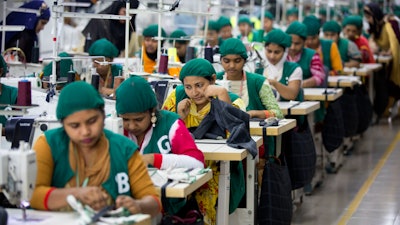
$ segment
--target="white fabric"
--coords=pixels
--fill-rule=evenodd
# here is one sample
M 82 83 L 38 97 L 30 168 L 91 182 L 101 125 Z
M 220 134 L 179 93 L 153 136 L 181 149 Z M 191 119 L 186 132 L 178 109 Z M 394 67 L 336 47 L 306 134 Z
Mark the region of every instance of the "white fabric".
M 274 65 L 266 58 L 266 66 L 263 74 L 266 78 L 275 80 L 279 81 L 282 77 L 284 61 L 285 63 L 287 56 L 287 51 L 285 51 L 284 55 L 278 63 Z M 302 81 L 302 77 L 303 77 L 302 71 L 300 67 L 297 67 L 290 76 L 289 79 L 289 81 L 299 80 Z

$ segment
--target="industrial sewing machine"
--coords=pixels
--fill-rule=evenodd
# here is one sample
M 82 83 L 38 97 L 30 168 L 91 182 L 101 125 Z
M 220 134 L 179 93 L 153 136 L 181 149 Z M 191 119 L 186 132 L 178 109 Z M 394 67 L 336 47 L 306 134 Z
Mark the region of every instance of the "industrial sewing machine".
M 35 152 L 29 148 L 29 144 L 25 142 L 21 141 L 19 149 L 6 150 L 8 149 L 1 149 L 0 152 L 0 189 L 10 203 L 10 204 L 15 205 L 22 209 L 22 217 L 26 218 L 25 210 L 29 205 L 29 201 L 32 195 L 35 185 L 37 169 L 36 164 L 36 159 Z

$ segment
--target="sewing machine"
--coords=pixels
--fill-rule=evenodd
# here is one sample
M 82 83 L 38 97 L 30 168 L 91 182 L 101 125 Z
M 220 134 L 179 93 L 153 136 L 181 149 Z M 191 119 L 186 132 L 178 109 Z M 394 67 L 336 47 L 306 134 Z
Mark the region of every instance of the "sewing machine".
M 36 166 L 36 161 L 35 152 L 31 150 L 28 143 L 21 141 L 18 149 L 7 150 L 1 149 L 0 152 L 0 166 L 1 170 L 0 175 L 0 188 L 10 203 L 14 205 L 20 206 L 21 208 L 25 208 L 28 206 L 25 201 L 29 201 L 32 195 L 35 186 L 36 174 L 37 169 Z

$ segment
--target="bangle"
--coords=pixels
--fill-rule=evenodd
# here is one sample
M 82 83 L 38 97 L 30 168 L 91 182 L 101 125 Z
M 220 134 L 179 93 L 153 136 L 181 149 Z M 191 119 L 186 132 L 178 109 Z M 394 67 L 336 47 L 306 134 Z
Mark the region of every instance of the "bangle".
M 269 118 L 270 116 L 270 114 L 268 110 L 264 110 L 265 116 L 265 118 Z

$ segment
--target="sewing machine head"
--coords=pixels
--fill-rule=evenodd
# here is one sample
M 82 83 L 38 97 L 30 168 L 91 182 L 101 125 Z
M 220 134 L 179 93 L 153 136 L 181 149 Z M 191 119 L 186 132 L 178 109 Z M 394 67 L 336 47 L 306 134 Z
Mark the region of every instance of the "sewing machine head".
M 38 137 L 46 131 L 50 129 L 56 128 L 61 126 L 60 122 L 56 118 L 55 116 L 43 115 L 38 116 L 24 117 L 14 117 L 7 121 L 5 129 L 5 135 L 7 141 L 11 142 L 11 149 L 19 148 L 19 143 L 22 141 L 27 142 L 31 146 L 34 144 Z
M 24 203 L 25 201 L 29 201 L 32 195 L 35 185 L 37 169 L 36 164 L 36 159 L 35 152 L 29 148 L 29 144 L 25 142 L 21 141 L 19 149 L 7 150 L 0 150 L 0 166 L 1 170 L 0 175 L 0 188 L 10 203 L 14 205 L 26 207 Z

